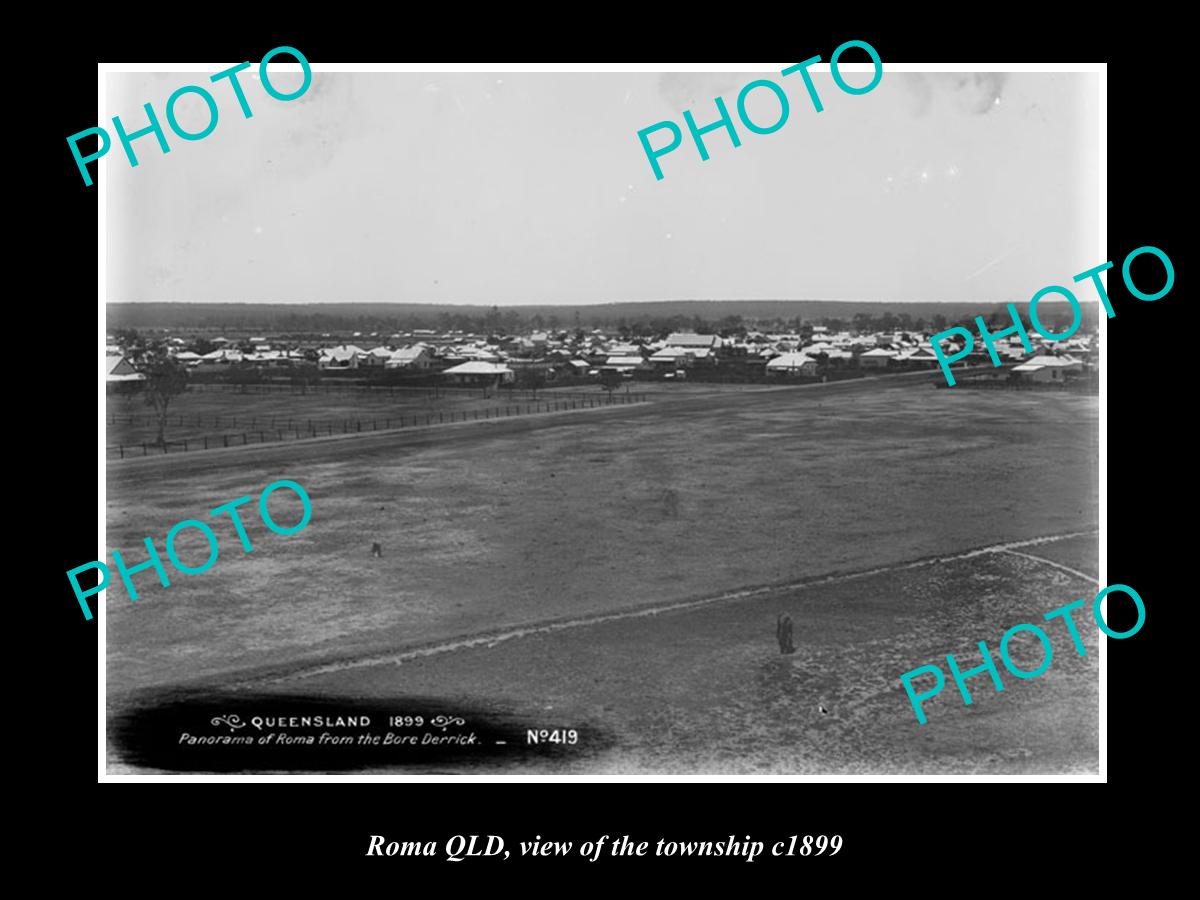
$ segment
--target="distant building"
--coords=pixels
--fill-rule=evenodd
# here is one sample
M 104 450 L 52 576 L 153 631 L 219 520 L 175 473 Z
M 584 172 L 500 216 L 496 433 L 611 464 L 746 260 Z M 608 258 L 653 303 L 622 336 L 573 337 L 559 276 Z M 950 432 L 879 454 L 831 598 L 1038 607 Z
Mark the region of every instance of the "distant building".
M 767 373 L 773 375 L 804 375 L 808 376 L 817 375 L 818 361 L 804 353 L 794 352 L 782 354 L 768 361 L 766 365 Z
M 513 371 L 505 365 L 481 361 L 469 361 L 445 370 L 441 373 L 449 383 L 482 386 L 496 386 L 513 382 L 514 376 Z
M 144 376 L 138 372 L 124 356 L 118 355 L 106 356 L 105 366 L 106 370 L 106 381 L 139 380 L 144 380 Z
M 1047 355 L 1039 355 L 1022 364 L 1015 367 L 1011 370 L 1016 379 L 1038 383 L 1062 383 L 1071 375 L 1081 372 L 1083 367 L 1081 362 L 1069 356 L 1060 357 Z
M 365 351 L 353 345 L 339 345 L 339 346 L 322 350 L 318 365 L 319 369 L 358 369 L 361 358 L 365 355 Z
M 932 369 L 938 367 L 940 363 L 936 355 L 929 346 L 923 346 L 909 352 L 904 353 L 897 357 L 897 361 L 916 367 L 923 367 Z
M 123 355 L 108 355 L 105 360 L 105 380 L 107 392 L 119 393 L 142 389 L 145 376 L 137 371 Z
M 359 360 L 360 367 L 371 368 L 384 368 L 393 355 L 393 351 L 385 346 L 378 346 L 368 351 L 361 356 Z
M 225 371 L 234 364 L 242 361 L 242 356 L 238 351 L 218 349 L 202 355 L 199 359 L 190 364 L 201 371 Z
M 892 359 L 896 357 L 896 351 L 880 348 L 876 348 L 862 353 L 859 357 L 859 363 L 862 368 L 884 368 L 888 367 Z
M 607 368 L 614 369 L 623 373 L 632 371 L 645 366 L 645 362 L 639 354 L 635 356 L 610 356 L 602 363 L 602 368 Z
M 404 369 L 425 371 L 429 369 L 433 362 L 433 356 L 428 347 L 419 344 L 414 346 L 402 348 L 393 352 L 385 364 L 387 369 Z
M 721 338 L 717 335 L 707 335 L 681 332 L 669 334 L 665 342 L 665 347 L 700 348 L 715 349 L 721 347 Z
M 690 367 L 695 361 L 697 352 L 678 345 L 668 345 L 650 356 L 648 362 L 658 368 L 675 369 Z

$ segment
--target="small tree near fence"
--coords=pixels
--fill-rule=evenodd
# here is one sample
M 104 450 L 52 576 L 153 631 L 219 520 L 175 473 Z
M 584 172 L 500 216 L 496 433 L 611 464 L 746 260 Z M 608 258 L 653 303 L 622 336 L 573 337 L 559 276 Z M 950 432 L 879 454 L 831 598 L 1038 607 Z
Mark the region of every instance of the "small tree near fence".
M 624 380 L 622 374 L 618 371 L 614 369 L 602 369 L 599 374 L 600 385 L 608 392 L 608 398 L 610 402 L 613 392 L 620 387 Z
M 154 408 L 158 420 L 156 444 L 165 448 L 165 430 L 169 406 L 175 397 L 183 393 L 187 386 L 187 370 L 169 353 L 165 341 L 153 341 L 139 340 L 136 344 L 127 348 L 127 355 L 132 365 L 144 376 L 143 393 L 146 403 Z
M 516 377 L 516 387 L 532 391 L 532 398 L 537 400 L 537 390 L 545 386 L 547 379 L 544 370 L 532 367 L 527 367 L 519 370 Z

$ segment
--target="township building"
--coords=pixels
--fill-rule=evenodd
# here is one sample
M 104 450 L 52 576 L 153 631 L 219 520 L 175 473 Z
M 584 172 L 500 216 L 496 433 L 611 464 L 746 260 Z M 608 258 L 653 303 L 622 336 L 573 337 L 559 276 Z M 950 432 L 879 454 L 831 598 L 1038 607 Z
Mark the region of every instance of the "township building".
M 802 352 L 789 352 L 773 358 L 766 363 L 766 373 L 773 375 L 803 375 L 808 376 L 817 375 L 818 361 Z
M 463 363 L 447 369 L 442 373 L 449 383 L 487 387 L 497 387 L 503 384 L 511 383 L 514 379 L 514 372 L 506 366 L 501 364 L 476 360 Z
M 105 377 L 106 393 L 122 393 L 141 389 L 145 378 L 143 374 L 137 372 L 129 361 L 122 355 L 107 355 L 105 361 Z
M 366 356 L 366 351 L 356 346 L 350 345 L 341 345 L 323 350 L 317 364 L 319 369 L 358 369 L 362 358 Z
M 1013 377 L 1020 380 L 1038 383 L 1062 383 L 1070 375 L 1078 374 L 1084 368 L 1081 362 L 1069 356 L 1060 357 L 1047 355 L 1040 355 L 1034 357 L 1027 362 L 1012 368 Z
M 385 364 L 386 369 L 404 369 L 422 371 L 428 370 L 433 365 L 433 355 L 429 348 L 422 344 L 395 350 Z
M 721 338 L 717 335 L 680 332 L 667 335 L 664 347 L 675 347 L 698 350 L 715 350 L 721 346 Z

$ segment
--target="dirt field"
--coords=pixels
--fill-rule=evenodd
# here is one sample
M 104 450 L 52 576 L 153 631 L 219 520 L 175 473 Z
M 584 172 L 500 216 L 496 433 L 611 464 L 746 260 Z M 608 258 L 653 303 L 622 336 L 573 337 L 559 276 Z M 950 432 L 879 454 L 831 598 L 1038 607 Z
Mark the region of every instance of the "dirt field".
M 968 680 L 975 704 L 964 705 L 946 668 L 945 653 L 954 653 L 964 670 L 978 664 L 977 642 L 984 639 L 996 654 L 1001 634 L 1019 622 L 1041 622 L 1043 614 L 1095 589 L 1090 581 L 1000 550 L 975 557 L 784 589 L 692 608 L 573 627 L 420 657 L 366 661 L 275 681 L 272 689 L 384 700 L 398 696 L 440 699 L 446 707 L 482 701 L 544 727 L 577 727 L 588 741 L 588 723 L 601 722 L 617 744 L 574 765 L 525 760 L 514 771 L 777 774 L 880 773 L 1001 774 L 1094 771 L 1097 759 L 1098 629 L 1079 628 L 1089 655 L 1077 656 L 1064 629 L 1049 627 L 1055 654 L 1046 675 L 1023 681 L 1000 669 L 1006 690 L 997 694 L 986 675 Z M 924 706 L 927 724 L 919 725 L 898 676 L 930 662 L 946 670 L 946 688 Z M 772 631 L 779 612 L 787 612 L 797 624 L 797 654 L 780 656 Z M 1041 662 L 1037 642 L 1031 638 L 1010 643 L 1013 662 L 1031 671 Z M 1065 541 L 1077 555 L 1094 551 L 1095 537 Z M 460 770 L 514 770 L 514 765 L 490 763 Z M 1049 544 L 1026 548 L 1040 555 Z
M 302 483 L 314 499 L 313 521 L 293 538 L 270 534 L 252 512 L 246 520 L 255 551 L 243 555 L 230 527 L 218 527 L 223 552 L 213 570 L 160 588 L 151 572 L 137 576 L 142 600 L 131 605 L 119 587 L 107 599 L 109 700 L 114 709 L 133 691 L 167 685 L 248 683 L 269 674 L 275 690 L 317 689 L 355 696 L 421 694 L 553 708 L 556 722 L 575 715 L 605 722 L 619 742 L 599 764 L 609 770 L 815 771 L 992 771 L 1095 768 L 1095 657 L 1057 656 L 1051 672 L 964 709 L 953 688 L 928 705 L 930 723 L 918 729 L 898 680 L 900 673 L 989 639 L 1085 592 L 1080 576 L 1009 553 L 806 588 L 769 591 L 752 601 L 728 601 L 663 616 L 620 620 L 431 657 L 420 664 L 337 667 L 483 632 L 713 597 L 754 586 L 779 585 L 1050 535 L 1093 531 L 1096 526 L 1096 399 L 1082 396 L 935 391 L 926 384 L 852 383 L 779 391 L 703 395 L 678 402 L 512 420 L 109 464 L 108 541 L 139 562 L 141 537 L 161 539 L 171 525 L 286 476 Z M 1068 567 L 1095 575 L 1095 538 L 1088 543 L 1040 545 L 1028 551 L 1046 558 L 1054 545 Z M 775 615 L 787 609 L 797 622 L 797 655 L 780 658 L 773 639 Z M 814 720 L 814 694 L 832 713 Z M 383 559 L 369 556 L 373 541 L 383 544 Z M 276 516 L 292 522 L 282 499 Z

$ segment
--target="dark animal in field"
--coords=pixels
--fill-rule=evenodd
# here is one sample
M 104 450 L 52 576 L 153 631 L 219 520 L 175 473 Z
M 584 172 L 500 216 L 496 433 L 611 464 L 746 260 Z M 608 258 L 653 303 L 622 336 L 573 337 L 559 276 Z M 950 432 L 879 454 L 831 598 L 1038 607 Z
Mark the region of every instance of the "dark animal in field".
M 382 555 L 381 544 L 377 542 L 372 544 L 372 557 L 381 557 Z

